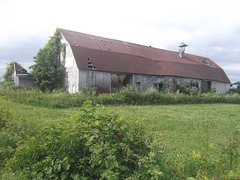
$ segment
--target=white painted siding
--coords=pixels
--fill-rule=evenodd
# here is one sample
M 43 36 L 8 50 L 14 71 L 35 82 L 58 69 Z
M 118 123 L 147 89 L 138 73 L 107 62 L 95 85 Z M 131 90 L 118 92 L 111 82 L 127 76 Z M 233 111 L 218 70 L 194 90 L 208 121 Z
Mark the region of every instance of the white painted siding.
M 228 92 L 230 89 L 230 84 L 216 81 L 212 81 L 212 88 L 216 89 L 216 91 L 223 94 L 228 93 Z
M 66 72 L 65 85 L 68 90 L 69 93 L 74 93 L 79 91 L 79 70 L 78 68 L 72 52 L 71 48 L 69 44 L 63 36 L 61 42 L 65 44 L 66 46 L 66 53 L 65 60 L 62 54 L 61 59 L 61 61 L 66 69 Z

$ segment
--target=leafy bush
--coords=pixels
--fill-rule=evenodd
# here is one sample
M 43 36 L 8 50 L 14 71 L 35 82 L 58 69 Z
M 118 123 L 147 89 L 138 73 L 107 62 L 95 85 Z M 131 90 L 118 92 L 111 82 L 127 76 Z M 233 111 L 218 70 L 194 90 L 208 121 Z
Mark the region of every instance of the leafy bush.
M 156 138 L 153 142 L 153 137 L 147 135 L 140 123 L 136 121 L 124 119 L 120 116 L 113 113 L 105 111 L 103 106 L 93 106 L 91 102 L 87 102 L 80 108 L 80 113 L 76 114 L 69 119 L 59 121 L 59 123 L 45 124 L 40 127 L 40 134 L 27 140 L 23 145 L 18 147 L 14 156 L 8 164 L 8 168 L 11 168 L 13 172 L 18 171 L 24 171 L 28 178 L 47 179 L 123 179 L 127 178 L 138 179 L 146 179 L 164 177 L 166 169 L 161 162 L 161 156 L 162 150 L 158 147 L 159 143 Z
M 21 144 L 23 139 L 25 139 L 27 135 L 28 137 L 28 132 L 25 127 L 25 125 L 20 117 L 10 109 L 6 103 L 0 99 L 1 104 L 0 107 L 0 173 L 2 168 L 6 164 L 7 160 L 11 158 L 15 152 L 17 147 Z
M 7 65 L 6 71 L 3 76 L 4 79 L 3 84 L 5 87 L 14 87 L 15 85 L 12 79 L 12 75 L 14 70 L 14 63 L 17 63 L 13 61 L 8 64 Z M 20 64 L 19 66 L 21 66 Z
M 231 85 L 232 88 L 230 89 L 230 93 L 235 93 L 240 94 L 240 82 L 239 81 L 232 84 Z M 235 87 L 235 88 L 232 87 L 236 86 Z
M 9 118 L 9 115 L 8 110 L 6 106 L 2 104 L 0 104 L 0 130 L 4 127 L 5 127 L 7 122 Z
M 181 93 L 188 95 L 195 95 L 198 93 L 190 88 L 182 86 L 178 86 L 180 87 L 177 87 L 176 91 L 180 91 L 178 92 Z

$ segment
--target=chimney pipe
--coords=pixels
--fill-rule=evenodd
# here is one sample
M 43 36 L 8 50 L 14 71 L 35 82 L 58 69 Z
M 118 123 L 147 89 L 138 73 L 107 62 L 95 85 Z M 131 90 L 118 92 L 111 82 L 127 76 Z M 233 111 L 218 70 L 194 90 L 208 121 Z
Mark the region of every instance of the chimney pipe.
M 180 43 L 182 44 L 179 44 L 179 56 L 180 58 L 184 58 L 185 47 L 189 46 L 184 43 Z

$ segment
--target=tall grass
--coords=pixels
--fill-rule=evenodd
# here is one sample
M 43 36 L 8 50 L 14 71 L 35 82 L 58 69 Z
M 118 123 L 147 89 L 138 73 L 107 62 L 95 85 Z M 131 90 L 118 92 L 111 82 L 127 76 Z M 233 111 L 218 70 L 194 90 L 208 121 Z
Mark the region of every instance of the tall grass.
M 189 105 L 145 106 L 108 106 L 107 108 L 131 118 L 141 119 L 145 127 L 153 134 L 159 135 L 163 143 L 165 163 L 172 169 L 176 179 L 186 179 L 189 177 L 193 177 L 197 179 L 227 179 L 231 180 L 240 179 L 240 121 L 239 116 L 240 110 L 240 105 L 230 104 L 201 104 L 197 105 Z
M 116 112 L 123 115 L 118 120 L 128 120 L 123 122 L 124 127 L 128 128 L 129 124 L 127 122 L 137 118 L 140 126 L 136 127 L 137 132 L 143 128 L 151 135 L 156 136 L 152 148 L 160 148 L 156 158 L 155 154 L 150 153 L 148 157 L 141 160 L 140 164 L 145 166 L 139 173 L 145 172 L 149 175 L 161 175 L 161 171 L 167 179 L 239 179 L 240 175 L 240 138 L 239 105 L 227 104 L 215 104 L 151 106 L 108 106 L 104 108 L 106 111 L 102 112 L 102 108 L 99 109 L 100 119 L 93 118 L 91 122 L 93 126 L 89 128 L 85 128 L 85 124 L 75 122 L 76 118 L 83 117 L 82 120 L 95 117 L 93 108 L 86 106 L 79 115 L 79 108 L 65 109 L 52 109 L 26 105 L 4 100 L 0 96 L 0 114 L 2 125 L 2 129 L 0 129 L 0 179 L 26 179 L 26 176 L 35 175 L 27 172 L 33 168 L 40 168 L 47 167 L 43 171 L 39 169 L 39 173 L 43 172 L 48 173 L 51 168 L 58 173 L 64 173 L 61 168 L 68 167 L 66 170 L 75 166 L 75 163 L 69 165 L 69 159 L 64 159 L 66 154 L 70 153 L 70 147 L 76 147 L 72 154 L 71 159 L 76 157 L 75 152 L 82 148 L 85 144 L 79 144 L 80 141 L 76 142 L 85 131 L 86 136 L 83 139 L 95 137 L 91 147 L 96 148 L 93 152 L 99 154 L 98 147 L 99 143 L 95 143 L 97 139 L 103 137 L 99 129 L 91 128 L 102 124 L 105 120 L 107 124 L 101 128 L 107 130 L 105 138 L 121 137 L 107 134 L 118 129 L 112 121 L 114 119 L 109 112 Z M 120 135 L 125 138 L 126 132 L 134 148 L 136 141 L 130 137 L 136 137 L 136 132 L 131 130 L 128 134 L 125 128 L 124 129 L 120 128 Z M 36 164 L 31 164 L 31 158 L 39 158 L 38 154 L 49 157 Z M 58 159 L 52 158 L 57 152 Z M 151 160 L 151 164 L 146 164 L 146 160 Z M 99 151 L 104 154 L 109 152 L 105 151 Z M 98 155 L 92 158 L 96 158 L 103 157 Z M 66 131 L 72 137 L 66 136 Z M 158 167 L 153 164 L 157 161 Z M 18 174 L 14 171 L 19 168 Z M 118 144 L 121 146 L 119 153 L 122 149 L 122 144 Z M 140 135 L 137 139 L 144 138 Z M 77 112 L 78 115 L 71 116 Z M 145 138 L 149 139 L 147 133 Z M 136 173 L 136 177 L 141 174 Z M 59 166 L 61 171 L 57 170 Z M 160 176 L 159 179 L 165 179 Z M 145 179 L 143 178 L 134 178 L 137 179 Z M 7 168 L 11 168 L 9 172 Z M 26 173 L 23 173 L 23 168 Z
M 97 96 L 92 93 L 88 93 L 88 91 L 81 92 L 73 94 L 68 94 L 67 92 L 63 91 L 51 93 L 47 92 L 43 93 L 38 90 L 28 90 L 20 89 L 16 90 L 12 89 L 0 89 L 0 95 L 6 99 L 10 99 L 16 102 L 51 108 L 63 108 L 80 107 L 85 101 L 90 100 L 96 104 L 113 105 L 157 105 L 180 104 L 198 104 L 221 103 L 227 103 L 240 104 L 240 95 L 236 94 L 229 94 L 207 93 L 192 94 L 190 95 L 177 92 L 173 93 L 167 93 L 159 92 L 153 89 L 149 91 L 141 91 L 133 86 L 124 88 L 118 92 L 110 94 L 101 94 Z
M 26 132 L 33 131 L 30 125 L 31 120 L 25 117 L 15 119 L 15 113 L 9 113 L 7 106 L 0 106 L 0 122 L 4 122 L 0 131 L 0 178 L 17 179 L 17 177 L 21 179 L 126 179 L 155 179 L 171 177 L 171 172 L 164 165 L 162 161 L 161 154 L 162 150 L 155 141 L 152 135 L 148 133 L 139 121 L 128 119 L 107 110 L 101 106 L 95 106 L 90 102 L 86 102 L 79 110 L 79 112 L 65 119 L 58 119 L 53 122 L 46 121 L 42 122 L 35 122 L 35 132 L 30 134 Z M 5 101 L 0 99 L 1 104 Z M 25 133 L 30 136 L 24 136 Z

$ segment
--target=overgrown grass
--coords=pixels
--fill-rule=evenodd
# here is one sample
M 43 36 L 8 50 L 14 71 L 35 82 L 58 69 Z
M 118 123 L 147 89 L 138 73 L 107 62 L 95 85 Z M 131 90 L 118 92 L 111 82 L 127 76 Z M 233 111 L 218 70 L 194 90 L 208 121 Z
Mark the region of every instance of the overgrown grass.
M 104 108 L 113 111 L 118 114 L 122 114 L 124 119 L 137 119 L 148 132 L 156 137 L 155 146 L 161 149 L 158 162 L 161 163 L 160 172 L 170 173 L 164 179 L 186 179 L 190 177 L 198 179 L 239 179 L 240 175 L 240 105 L 234 104 L 193 104 L 188 105 L 173 105 L 151 106 L 147 105 L 143 106 L 108 106 Z M 0 173 L 2 178 L 15 179 L 23 179 L 27 177 L 21 170 L 16 174 L 9 169 L 1 169 L 13 156 L 18 147 L 26 146 L 25 141 L 34 137 L 38 137 L 34 142 L 42 142 L 47 137 L 41 136 L 41 128 L 47 127 L 46 136 L 51 137 L 55 136 L 58 131 L 55 127 L 61 127 L 61 123 L 67 118 L 78 112 L 80 108 L 62 109 L 52 109 L 16 103 L 12 103 L 11 101 L 1 100 L 2 107 L 7 107 L 7 113 L 1 113 L 6 120 L 10 122 L 6 131 L 1 131 L 0 145 L 1 149 L 1 164 Z
M 157 105 L 180 104 L 198 104 L 221 103 L 225 103 L 240 104 L 240 95 L 236 94 L 227 94 L 207 93 L 191 94 L 191 95 L 179 93 L 180 92 L 172 93 L 167 93 L 159 92 L 153 89 L 149 91 L 140 91 L 135 87 L 127 87 L 116 93 L 110 94 L 103 94 L 96 96 L 86 90 L 83 92 L 73 94 L 69 94 L 65 92 L 43 93 L 37 90 L 30 90 L 16 89 L 18 90 L 10 89 L 6 89 L 0 88 L 0 95 L 6 99 L 10 99 L 15 102 L 32 105 L 51 108 L 59 108 L 63 109 L 65 108 L 80 107 L 85 101 L 90 100 L 95 104 L 114 105 Z
M 199 179 L 240 179 L 240 106 L 231 104 L 200 104 L 198 105 L 178 105 L 156 106 L 109 106 L 108 108 L 125 116 L 142 120 L 147 128 L 150 129 L 151 133 L 159 135 L 164 143 L 162 145 L 164 152 L 166 163 L 174 172 L 179 179 L 185 179 L 188 177 L 196 177 Z
M 39 122 L 34 122 L 34 119 L 21 118 L 8 110 L 8 107 L 0 106 L 2 127 L 0 131 L 0 143 L 1 147 L 0 152 L 0 178 L 17 179 L 17 178 L 26 179 L 123 179 L 127 178 L 132 179 L 155 179 L 171 177 L 171 172 L 164 165 L 161 156 L 161 150 L 157 143 L 157 139 L 153 139 L 151 134 L 146 133 L 145 128 L 137 121 L 124 118 L 112 112 L 106 111 L 102 106 L 93 106 L 90 102 L 86 102 L 80 109 L 78 113 L 67 118 L 54 121 L 46 120 Z M 6 101 L 0 99 L 1 104 Z M 33 122 L 36 127 L 30 126 Z M 34 118 L 38 119 L 37 114 Z M 51 119 L 55 116 L 50 115 Z

